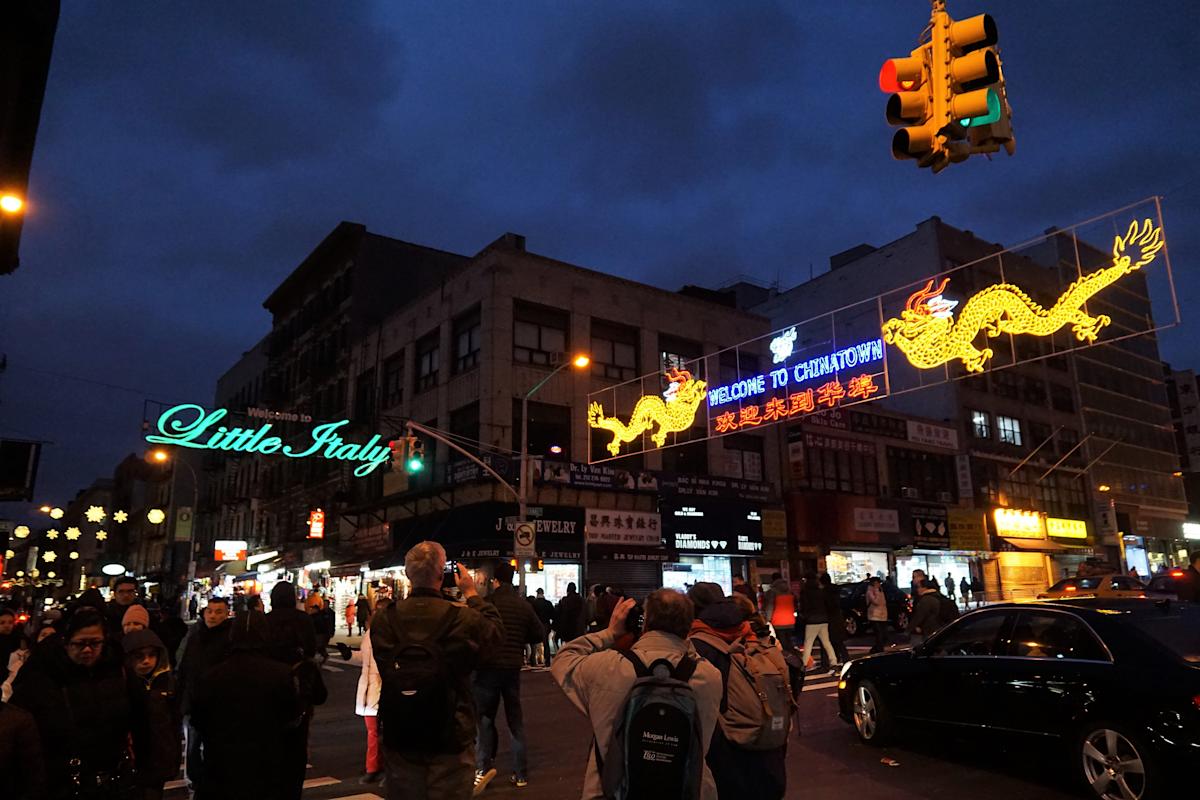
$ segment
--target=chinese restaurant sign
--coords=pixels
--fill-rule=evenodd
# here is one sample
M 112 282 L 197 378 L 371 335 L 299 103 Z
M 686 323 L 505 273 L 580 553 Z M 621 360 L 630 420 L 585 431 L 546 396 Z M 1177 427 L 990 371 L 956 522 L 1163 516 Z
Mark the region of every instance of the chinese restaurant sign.
M 212 450 L 264 455 L 279 454 L 289 458 L 320 458 L 358 463 L 353 475 L 363 477 L 391 459 L 391 449 L 379 434 L 373 435 L 367 442 L 359 444 L 344 441 L 337 433 L 339 429 L 349 424 L 349 420 L 324 423 L 311 428 L 306 441 L 298 445 L 286 444 L 281 437 L 268 435 L 274 426 L 271 422 L 255 428 L 228 427 L 219 423 L 229 414 L 226 409 L 207 410 L 198 405 L 184 404 L 169 408 L 160 415 L 156 423 L 157 433 L 145 436 L 146 441 L 157 444 L 172 445 L 193 449 Z
M 841 298 L 852 303 L 719 352 L 673 364 L 671 369 L 591 393 L 588 408 L 592 463 L 648 450 L 757 429 L 777 422 L 841 413 L 839 409 L 1102 342 L 1146 334 L 1179 322 L 1178 306 L 1171 313 L 1152 306 L 1157 293 L 1175 299 L 1157 201 L 1152 200 L 1067 229 L 1059 229 L 1021 247 L 993 253 L 920 282 L 873 297 Z M 911 422 L 902 436 L 922 444 L 959 450 L 958 433 L 953 428 Z M 1122 280 L 1142 282 L 1133 293 L 1147 295 L 1144 310 L 1105 305 L 1105 289 Z M 1166 292 L 1150 293 L 1149 277 L 1165 274 Z M 952 298 L 951 285 L 983 288 Z M 1103 309 L 1123 315 L 1119 327 Z M 1017 345 L 1033 338 L 1043 340 L 1036 346 Z M 1162 271 L 1147 270 L 1158 261 L 1165 262 Z M 803 308 L 804 296 L 794 301 Z

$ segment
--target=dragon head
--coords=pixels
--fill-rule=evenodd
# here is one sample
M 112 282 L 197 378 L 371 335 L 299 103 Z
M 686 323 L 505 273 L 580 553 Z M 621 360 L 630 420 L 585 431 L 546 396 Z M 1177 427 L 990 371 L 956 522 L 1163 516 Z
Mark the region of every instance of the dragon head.
M 664 399 L 669 403 L 679 402 L 688 403 L 698 402 L 705 396 L 706 382 L 694 379 L 689 371 L 672 368 L 665 374 L 670 384 L 664 392 Z
M 1139 269 L 1152 261 L 1164 244 L 1161 234 L 1161 228 L 1155 227 L 1150 219 L 1145 219 L 1141 225 L 1134 219 L 1125 236 L 1115 236 L 1113 251 L 1113 264 L 1129 272 Z M 1136 263 L 1126 249 L 1134 245 L 1137 249 L 1138 258 Z
M 887 321 L 882 328 L 885 341 L 892 344 L 898 337 L 909 339 L 917 338 L 931 329 L 947 328 L 952 324 L 954 308 L 958 305 L 958 301 L 945 299 L 942 295 L 950 280 L 946 278 L 934 289 L 934 279 L 930 279 L 923 287 L 909 297 L 899 319 L 894 318 Z

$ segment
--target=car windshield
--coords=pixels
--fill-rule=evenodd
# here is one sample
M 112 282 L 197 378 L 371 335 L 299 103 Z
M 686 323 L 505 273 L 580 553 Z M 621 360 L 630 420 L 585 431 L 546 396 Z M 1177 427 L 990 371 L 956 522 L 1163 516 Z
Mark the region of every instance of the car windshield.
M 1095 590 L 1101 583 L 1102 578 L 1071 578 L 1062 580 L 1050 587 L 1049 591 L 1053 592 L 1072 591 Z
M 1175 605 L 1160 614 L 1140 615 L 1129 620 L 1130 625 L 1142 635 L 1150 638 L 1161 644 L 1192 665 L 1200 666 L 1200 607 Z

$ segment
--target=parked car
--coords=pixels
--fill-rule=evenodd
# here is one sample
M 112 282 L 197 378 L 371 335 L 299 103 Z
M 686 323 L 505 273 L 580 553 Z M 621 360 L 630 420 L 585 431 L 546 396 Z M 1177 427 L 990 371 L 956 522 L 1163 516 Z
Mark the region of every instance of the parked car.
M 845 623 L 847 636 L 854 636 L 867 630 L 866 601 L 867 580 L 856 583 L 838 585 L 840 601 Z M 888 608 L 889 622 L 899 631 L 906 631 L 911 610 L 911 603 L 907 594 L 899 588 L 885 582 L 883 585 Z
M 1064 599 L 1094 597 L 1114 598 L 1119 597 L 1143 598 L 1147 596 L 1146 586 L 1138 579 L 1129 575 L 1110 574 L 1065 578 L 1037 595 L 1037 599 Z
M 1145 800 L 1165 796 L 1167 786 L 1195 769 L 1195 755 L 1200 749 L 1200 605 L 1153 599 L 1086 599 L 998 605 L 967 613 L 912 650 L 893 651 L 855 659 L 843 668 L 839 682 L 839 713 L 867 744 L 882 744 L 904 726 L 923 724 L 989 739 L 1020 737 L 1043 749 L 1049 742 L 1060 744 L 1064 767 L 1072 769 L 1095 796 L 1104 800 Z
M 1161 574 L 1153 576 L 1147 584 L 1147 593 L 1153 596 L 1177 597 L 1179 581 L 1185 577 L 1186 573 L 1183 568 L 1174 567 Z

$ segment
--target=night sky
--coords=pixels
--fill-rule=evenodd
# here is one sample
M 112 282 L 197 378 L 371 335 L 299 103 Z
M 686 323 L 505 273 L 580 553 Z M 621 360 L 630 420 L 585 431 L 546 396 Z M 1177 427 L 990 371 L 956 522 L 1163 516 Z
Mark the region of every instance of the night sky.
M 270 328 L 262 300 L 341 219 L 362 222 L 373 232 L 470 255 L 507 230 L 524 234 L 533 252 L 673 289 L 689 282 L 720 286 L 740 276 L 787 287 L 828 267 L 828 256 L 863 241 L 883 245 L 933 214 L 991 240 L 1015 243 L 1154 194 L 1164 194 L 1166 228 L 1185 318 L 1200 289 L 1192 264 L 1200 250 L 1197 154 L 1196 15 L 1194 2 L 950 0 L 957 19 L 986 11 L 996 17 L 1017 138 L 1017 154 L 956 164 L 937 176 L 893 159 L 877 74 L 884 57 L 907 55 L 928 19 L 928 3 L 918 0 L 859 2 L 404 2 L 64 2 L 34 163 L 20 270 L 0 280 L 0 347 L 10 367 L 0 378 L 0 435 L 51 440 L 43 455 L 37 501 L 61 504 L 137 450 L 144 399 L 211 402 L 216 379 Z M 1163 336 L 1163 354 L 1179 367 L 1200 367 L 1200 324 L 1187 322 Z M 0 516 L 24 516 L 25 506 L 0 505 Z

